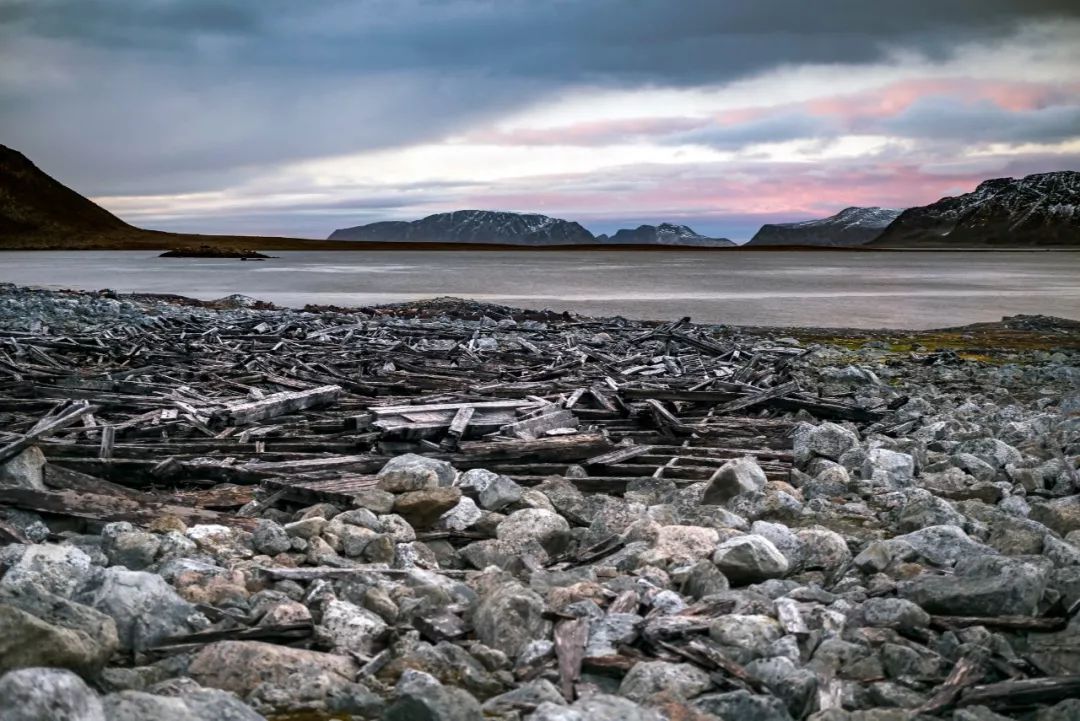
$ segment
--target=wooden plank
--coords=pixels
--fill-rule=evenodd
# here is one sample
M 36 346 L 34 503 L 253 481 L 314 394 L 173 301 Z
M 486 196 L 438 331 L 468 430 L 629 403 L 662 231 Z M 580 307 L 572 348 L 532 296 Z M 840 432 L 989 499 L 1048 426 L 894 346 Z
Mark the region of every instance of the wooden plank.
M 1080 675 L 1013 680 L 980 686 L 976 686 L 963 693 L 957 705 L 961 706 L 986 705 L 992 709 L 1021 709 L 1045 704 L 1052 705 L 1063 700 L 1080 696 Z
M 333 403 L 342 395 L 343 389 L 337 385 L 325 385 L 319 387 L 298 391 L 286 391 L 270 395 L 260 400 L 229 404 L 223 409 L 214 411 L 214 417 L 222 417 L 234 425 L 246 425 L 278 416 Z
M 728 414 L 758 405 L 765 402 L 783 397 L 798 390 L 798 382 L 792 381 L 760 392 L 747 395 L 718 406 L 714 412 L 718 414 Z
M 617 464 L 649 453 L 653 447 L 648 445 L 628 445 L 616 449 L 610 452 L 593 457 L 583 461 L 582 465 L 589 466 L 604 466 Z
M 542 436 L 548 431 L 560 428 L 578 428 L 578 421 L 571 410 L 561 409 L 546 413 L 505 425 L 499 431 L 505 435 L 513 436 L 525 440 L 532 440 Z
M 27 448 L 34 444 L 37 440 L 76 423 L 85 415 L 95 412 L 99 408 L 85 403 L 81 403 L 62 411 L 57 415 L 44 417 L 29 431 L 19 439 L 0 448 L 0 464 L 17 455 Z
M 458 409 L 451 422 L 446 435 L 441 444 L 444 449 L 449 450 L 455 449 L 463 436 L 469 423 L 476 411 L 475 406 L 467 405 Z
M 230 514 L 184 506 L 138 500 L 112 495 L 104 495 L 71 490 L 40 491 L 36 489 L 11 488 L 0 491 L 0 504 L 27 510 L 105 522 L 124 521 L 147 526 L 165 515 L 174 515 L 190 525 L 199 524 L 219 524 L 243 528 L 249 530 L 255 528 L 256 520 Z

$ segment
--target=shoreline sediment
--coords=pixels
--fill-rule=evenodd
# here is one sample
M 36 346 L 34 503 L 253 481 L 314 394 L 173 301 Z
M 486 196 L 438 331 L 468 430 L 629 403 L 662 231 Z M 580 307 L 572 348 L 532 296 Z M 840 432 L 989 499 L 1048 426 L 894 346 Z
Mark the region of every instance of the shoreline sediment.
M 1 687 L 17 690 L 52 683 L 113 719 L 140 718 L 179 703 L 189 718 L 527 719 L 531 721 L 718 719 L 853 721 L 1069 715 L 1080 680 L 1080 322 L 1037 315 L 935 331 L 759 328 L 585 317 L 446 299 L 379 307 L 282 309 L 238 295 L 212 302 L 167 296 L 30 290 L 0 283 L 0 602 Z

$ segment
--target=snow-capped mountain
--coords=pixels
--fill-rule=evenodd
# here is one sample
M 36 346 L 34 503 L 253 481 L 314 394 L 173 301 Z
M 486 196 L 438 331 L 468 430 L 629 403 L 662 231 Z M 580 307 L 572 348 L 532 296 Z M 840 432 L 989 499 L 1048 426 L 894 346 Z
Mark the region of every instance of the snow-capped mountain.
M 329 240 L 351 240 L 373 242 L 423 242 L 536 245 L 569 245 L 586 244 L 593 241 L 593 235 L 578 223 L 536 214 L 521 214 L 508 212 L 473 210 L 463 210 L 436 214 L 415 221 L 387 221 L 336 230 L 329 236 Z
M 728 247 L 736 244 L 727 239 L 702 236 L 686 226 L 664 223 L 657 226 L 643 225 L 635 229 L 623 229 L 610 236 L 605 235 L 595 236 L 578 223 L 537 214 L 522 214 L 498 211 L 463 210 L 432 215 L 416 221 L 387 221 L 336 230 L 329 236 L 329 240 L 346 240 L 388 243 L 446 243 L 501 244 L 534 246 L 623 245 L 646 245 L 708 247 Z
M 662 223 L 658 225 L 641 225 L 634 229 L 621 229 L 611 236 L 601 235 L 596 237 L 596 242 L 611 245 L 663 245 L 709 247 L 727 247 L 736 245 L 733 241 L 725 238 L 713 238 L 701 235 L 685 225 L 679 225 L 668 223 Z
M 872 241 L 901 214 L 901 210 L 876 207 L 849 207 L 830 217 L 793 223 L 763 225 L 747 245 L 755 246 L 778 245 L 808 245 L 837 247 L 860 246 Z
M 877 246 L 1027 245 L 1080 245 L 1080 171 L 1059 171 L 1026 176 L 1020 179 L 1006 178 L 988 180 L 980 184 L 974 192 L 954 197 L 947 197 L 929 205 L 907 209 L 872 243 Z

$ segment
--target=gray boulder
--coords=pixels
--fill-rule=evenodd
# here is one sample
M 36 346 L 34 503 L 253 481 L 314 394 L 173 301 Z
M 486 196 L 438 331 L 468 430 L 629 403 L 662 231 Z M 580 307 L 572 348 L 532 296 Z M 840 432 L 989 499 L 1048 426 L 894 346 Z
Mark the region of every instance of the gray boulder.
M 20 585 L 0 587 L 0 609 L 17 609 L 30 615 L 49 627 L 46 633 L 26 644 L 17 641 L 18 634 L 13 628 L 0 633 L 0 647 L 15 647 L 9 652 L 0 652 L 0 667 L 6 658 L 10 662 L 19 653 L 39 654 L 38 662 L 18 664 L 24 666 L 57 666 L 86 672 L 102 668 L 119 645 L 116 623 L 108 616 L 80 603 L 52 594 L 37 584 L 25 583 Z M 55 655 L 50 662 L 45 660 L 46 652 L 51 646 L 54 652 L 65 649 L 62 653 L 74 663 L 57 663 Z M 35 635 L 42 631 L 37 626 L 23 624 L 23 635 L 28 629 Z
M 658 693 L 665 692 L 678 699 L 689 699 L 702 693 L 710 688 L 712 683 L 706 672 L 690 664 L 659 661 L 637 662 L 624 678 L 619 688 L 619 694 L 637 702 L 643 702 Z
M 24 450 L 14 457 L 0 464 L 0 487 L 46 490 L 43 477 L 43 471 L 46 461 L 44 454 L 36 447 L 31 447 Z
M 655 710 L 641 706 L 631 700 L 613 695 L 597 693 L 579 699 L 569 707 L 552 703 L 542 703 L 528 719 L 530 721 L 664 721 L 666 717 Z
M 66 670 L 50 668 L 25 668 L 6 673 L 0 679 L 0 721 L 107 721 L 101 703 L 93 691 L 75 674 Z
M 743 721 L 791 721 L 791 717 L 781 700 L 772 696 L 756 695 L 744 690 L 723 693 L 709 694 L 698 698 L 690 705 L 697 710 L 724 719 Z
M 514 548 L 524 548 L 534 541 L 550 551 L 561 545 L 569 531 L 570 527 L 565 518 L 554 512 L 538 508 L 529 508 L 515 511 L 500 522 L 496 529 L 496 538 Z
M 531 640 L 548 637 L 551 624 L 543 617 L 544 601 L 539 595 L 513 581 L 494 582 L 482 596 L 473 613 L 472 619 L 477 638 L 485 645 L 503 652 L 510 658 L 516 658 Z
M 398 493 L 451 485 L 458 473 L 448 462 L 428 458 L 415 454 L 405 454 L 396 457 L 387 462 L 377 475 L 379 489 L 393 493 Z
M 483 713 L 479 703 L 467 692 L 459 688 L 444 686 L 428 674 L 410 670 L 403 674 L 396 687 L 396 699 L 385 711 L 382 717 L 383 721 L 477 721 L 483 718 Z
M 998 556 L 979 556 L 959 560 L 953 576 L 924 574 L 898 586 L 898 595 L 912 601 L 931 613 L 950 615 L 985 616 L 1012 615 L 1034 615 L 1049 578 L 1050 564 L 1039 558 L 1018 558 Z
M 868 599 L 861 605 L 861 613 L 866 625 L 877 627 L 883 627 L 907 630 L 927 627 L 930 622 L 930 615 L 917 605 L 905 599 L 876 597 Z
M 69 597 L 93 578 L 101 569 L 92 565 L 91 558 L 81 550 L 72 545 L 40 544 L 25 547 L 20 558 L 9 569 L 0 581 L 0 586 L 9 587 L 29 582 L 38 584 L 48 591 L 65 597 Z
M 815 427 L 808 435 L 806 439 L 806 447 L 810 454 L 836 461 L 847 451 L 859 445 L 859 438 L 852 430 L 832 422 L 826 422 Z
M 914 475 L 914 458 L 906 453 L 901 453 L 882 448 L 874 448 L 868 452 L 862 466 L 862 478 L 875 484 L 890 488 L 899 488 L 912 485 Z
M 110 616 L 115 621 L 121 647 L 125 649 L 137 649 L 152 645 L 169 636 L 189 633 L 205 621 L 192 604 L 180 597 L 172 587 L 160 576 L 150 573 L 111 567 L 106 569 L 100 578 L 76 599 Z
M 265 519 L 260 519 L 252 533 L 251 542 L 255 551 L 262 554 L 275 555 L 289 551 L 292 546 L 292 540 L 286 529 L 279 524 Z
M 744 585 L 782 576 L 789 571 L 789 563 L 782 553 L 767 539 L 761 536 L 751 534 L 730 539 L 720 544 L 713 556 L 713 562 L 731 583 L 737 585 Z
M 214 689 L 198 689 L 184 692 L 182 696 L 165 696 L 130 690 L 108 695 L 102 700 L 107 719 L 113 721 L 265 721 L 265 717 L 256 712 L 231 693 Z
M 931 563 L 938 566 L 947 566 L 955 563 L 960 559 L 984 555 L 997 555 L 997 550 L 973 540 L 959 527 L 946 525 L 928 527 L 885 541 L 888 546 L 905 550 L 912 550 Z
M 747 456 L 742 458 L 729 460 L 714 473 L 705 489 L 701 503 L 708 505 L 722 505 L 738 495 L 762 490 L 767 482 L 766 475 L 753 457 Z
M 479 493 L 479 505 L 486 510 L 500 511 L 510 505 L 519 501 L 522 497 L 523 488 L 507 476 L 499 475 Z

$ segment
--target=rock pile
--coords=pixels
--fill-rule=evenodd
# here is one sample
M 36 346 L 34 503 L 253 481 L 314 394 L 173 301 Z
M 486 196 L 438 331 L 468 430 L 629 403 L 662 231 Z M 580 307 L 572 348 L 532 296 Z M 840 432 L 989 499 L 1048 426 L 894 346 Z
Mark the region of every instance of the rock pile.
M 619 494 L 582 490 L 569 472 L 527 486 L 500 472 L 416 453 L 392 456 L 351 503 L 252 502 L 233 524 L 192 523 L 165 512 L 146 523 L 81 521 L 15 509 L 16 480 L 42 472 L 37 450 L 26 450 L 0 469 L 0 519 L 20 540 L 0 547 L 0 720 L 305 719 L 596 721 L 908 721 L 919 719 L 1063 721 L 1080 717 L 1080 402 L 1074 353 L 1027 355 L 1011 366 L 891 355 L 821 346 L 791 366 L 801 385 L 887 411 L 873 423 L 819 422 L 803 410 L 790 414 L 793 469 L 780 481 L 753 456 L 730 458 L 706 479 L 633 481 Z

